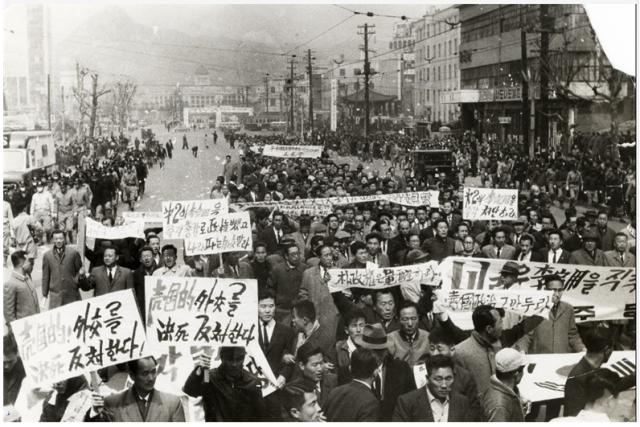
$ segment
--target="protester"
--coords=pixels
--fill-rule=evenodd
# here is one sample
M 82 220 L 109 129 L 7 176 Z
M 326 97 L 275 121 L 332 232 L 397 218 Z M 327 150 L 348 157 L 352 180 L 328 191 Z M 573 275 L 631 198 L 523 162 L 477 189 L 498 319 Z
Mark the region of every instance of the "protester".
M 299 379 L 285 386 L 282 390 L 282 407 L 288 418 L 286 421 L 300 422 L 318 422 L 327 421 L 318 402 L 318 398 L 315 392 L 315 382 L 304 379 Z
M 63 230 L 54 230 L 52 234 L 53 243 L 54 245 L 52 249 L 44 254 L 42 268 L 42 291 L 43 297 L 49 299 L 49 309 L 52 309 L 81 300 L 79 289 L 79 282 L 85 275 L 85 273 L 80 255 L 74 248 L 67 246 Z
M 525 422 L 524 417 L 530 409 L 530 403 L 520 396 L 519 391 L 517 387 L 521 380 L 524 374 L 524 369 L 528 362 L 524 355 L 513 349 L 509 348 L 504 348 L 495 355 L 496 373 L 491 376 L 489 386 L 482 395 L 482 405 L 484 412 L 483 420 L 487 422 Z

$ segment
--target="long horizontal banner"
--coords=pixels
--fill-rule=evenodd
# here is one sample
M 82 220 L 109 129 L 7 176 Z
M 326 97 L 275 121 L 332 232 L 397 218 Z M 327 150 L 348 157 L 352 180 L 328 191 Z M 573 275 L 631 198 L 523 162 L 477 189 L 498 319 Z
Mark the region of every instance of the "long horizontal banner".
M 463 199 L 463 218 L 470 220 L 514 220 L 517 218 L 518 206 L 518 195 L 517 190 L 499 189 L 469 188 L 465 188 Z
M 564 293 L 562 299 L 574 306 L 576 322 L 623 319 L 635 319 L 636 272 L 634 268 L 599 267 L 580 265 L 555 264 L 532 262 L 519 264 L 520 273 L 517 279 L 518 283 L 510 290 L 537 291 L 544 290 L 544 276 L 558 274 L 564 280 Z M 439 266 L 443 281 L 443 290 L 493 290 L 500 289 L 498 282 L 501 270 L 507 260 L 448 257 Z
M 372 269 L 329 269 L 330 278 L 328 285 L 330 292 L 338 292 L 344 289 L 351 288 L 381 289 L 393 286 L 404 285 L 412 283 L 417 285 L 424 284 L 437 286 L 441 280 L 438 265 L 434 260 L 427 263 L 399 267 Z
M 145 223 L 142 221 L 133 222 L 119 226 L 107 227 L 96 221 L 89 218 L 85 218 L 86 230 L 86 238 L 115 239 L 122 239 L 130 237 L 141 238 L 145 237 L 144 231 Z
M 488 305 L 517 313 L 524 316 L 531 316 L 536 315 L 548 318 L 548 313 L 553 305 L 552 298 L 553 292 L 549 291 L 495 290 L 476 290 L 453 289 L 442 292 L 440 291 L 438 300 L 443 302 L 452 313 L 468 313 L 469 318 L 474 310 L 481 305 Z
M 147 355 L 145 331 L 132 290 L 125 290 L 66 305 L 62 307 L 17 320 L 11 323 L 27 376 L 34 385 L 49 384 L 102 368 L 133 360 Z
M 162 203 L 162 214 L 164 218 L 163 223 L 165 226 L 178 224 L 181 221 L 185 220 L 207 218 L 209 217 L 228 213 L 228 203 L 226 199 L 211 199 L 207 200 L 181 201 L 170 201 Z M 166 234 L 163 238 L 167 239 Z
M 164 216 L 162 212 L 135 212 L 122 212 L 122 216 L 125 221 L 125 224 L 142 221 L 145 225 L 145 227 L 162 227 L 164 222 Z
M 262 153 L 263 156 L 286 158 L 320 158 L 322 154 L 323 148 L 322 146 L 290 145 L 264 145 Z
M 204 278 L 193 279 L 181 277 L 154 277 L 146 276 L 145 281 L 145 289 L 147 313 L 147 331 L 149 342 L 153 345 L 157 344 L 174 345 L 196 345 L 213 346 L 232 345 L 247 346 L 256 341 L 258 316 L 257 289 L 257 281 L 252 279 L 226 279 Z
M 250 218 L 248 211 L 233 214 L 222 215 L 198 221 L 184 221 L 187 231 L 185 235 L 185 251 L 187 256 L 202 254 L 200 255 L 239 251 L 250 251 L 253 247 L 253 242 Z
M 439 191 L 425 191 L 421 192 L 399 193 L 392 194 L 357 196 L 336 197 L 312 199 L 301 199 L 263 202 L 244 202 L 230 205 L 242 210 L 249 208 L 277 208 L 300 214 L 302 212 L 316 212 L 320 215 L 326 215 L 332 212 L 335 206 L 347 205 L 383 201 L 387 201 L 406 206 L 432 206 L 438 205 Z

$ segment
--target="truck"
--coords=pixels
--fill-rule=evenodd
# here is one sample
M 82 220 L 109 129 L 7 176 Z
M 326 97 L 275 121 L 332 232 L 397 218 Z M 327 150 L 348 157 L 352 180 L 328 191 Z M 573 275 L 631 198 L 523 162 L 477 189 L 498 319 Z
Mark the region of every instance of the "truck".
M 415 178 L 419 180 L 424 180 L 430 185 L 442 179 L 445 175 L 450 178 L 455 171 L 455 159 L 452 150 L 415 150 L 411 152 L 411 158 L 412 168 L 415 172 Z
M 23 132 L 3 132 L 3 188 L 17 185 L 22 181 L 29 181 L 36 177 L 53 172 L 57 168 L 56 155 L 56 150 L 53 133 L 49 131 L 27 131 Z

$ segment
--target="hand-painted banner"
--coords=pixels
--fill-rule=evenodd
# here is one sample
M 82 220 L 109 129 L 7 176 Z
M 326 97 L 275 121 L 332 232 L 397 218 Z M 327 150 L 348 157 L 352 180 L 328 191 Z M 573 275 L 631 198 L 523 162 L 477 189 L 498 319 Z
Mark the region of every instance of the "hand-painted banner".
M 286 158 L 320 158 L 322 154 L 323 148 L 322 146 L 292 145 L 264 145 L 262 154 L 264 156 Z
M 335 206 L 349 205 L 354 204 L 385 201 L 406 206 L 421 206 L 425 205 L 432 206 L 438 205 L 439 191 L 426 191 L 422 192 L 398 193 L 391 194 L 337 197 L 310 199 L 301 199 L 263 202 L 244 202 L 231 205 L 233 207 L 243 210 L 249 208 L 263 208 L 287 210 L 288 212 L 300 214 L 303 213 L 314 213 L 317 215 L 327 215 L 333 211 Z
M 125 290 L 66 305 L 62 307 L 15 321 L 11 323 L 27 376 L 34 385 L 47 384 L 77 376 L 84 373 L 136 359 L 147 355 L 145 347 L 146 341 L 145 332 L 132 290 Z
M 133 222 L 142 221 L 145 223 L 145 227 L 162 227 L 164 222 L 164 216 L 162 212 L 122 212 L 123 219 L 125 220 L 125 224 Z
M 177 228 L 180 234 L 184 234 L 185 242 L 184 241 L 186 255 L 209 254 L 238 251 L 245 251 L 252 250 L 253 244 L 250 216 L 248 212 L 242 212 L 226 215 L 222 215 L 201 220 L 190 220 L 184 221 Z M 174 232 L 173 226 L 167 226 L 165 232 L 171 227 Z
M 228 213 L 228 203 L 226 199 L 211 199 L 207 200 L 179 201 L 170 201 L 162 203 L 163 224 L 166 226 L 171 225 L 175 225 L 184 220 L 208 218 L 209 217 Z M 165 240 L 168 237 L 164 236 Z
M 86 226 L 86 238 L 115 239 L 121 239 L 129 237 L 145 238 L 144 229 L 145 224 L 142 220 L 119 226 L 110 227 L 106 227 L 101 224 L 100 223 L 89 218 L 84 219 Z
M 145 289 L 147 313 L 147 333 L 151 344 L 216 346 L 229 345 L 247 346 L 256 341 L 258 316 L 257 291 L 257 281 L 252 279 L 231 279 L 168 277 L 154 277 L 146 276 L 145 281 Z
M 518 386 L 521 395 L 534 402 L 564 398 L 564 389 L 570 371 L 583 357 L 585 353 L 570 353 L 568 354 L 528 355 L 529 363 L 525 369 L 523 378 Z M 635 361 L 636 356 L 634 351 L 614 351 L 607 363 L 601 367 L 608 368 L 622 376 L 629 375 L 635 375 L 636 370 Z
M 465 188 L 463 199 L 463 215 L 464 219 L 473 220 L 514 220 L 517 218 L 518 206 L 518 195 L 517 190 L 499 189 L 469 188 Z
M 564 292 L 562 300 L 574 306 L 576 322 L 623 319 L 635 319 L 636 273 L 635 268 L 599 267 L 580 265 L 555 264 L 528 262 L 520 265 L 520 273 L 517 280 L 518 283 L 509 290 L 534 291 L 544 290 L 544 276 L 557 274 L 564 280 Z M 500 279 L 500 271 L 507 260 L 448 257 L 439 266 L 443 281 L 443 290 L 490 290 L 503 289 Z
M 330 292 L 337 292 L 349 288 L 354 288 L 379 289 L 411 283 L 432 285 L 437 286 L 441 280 L 437 262 L 431 261 L 427 263 L 406 266 L 389 268 L 371 269 L 329 269 L 330 278 L 328 284 Z
M 537 315 L 548 319 L 548 313 L 553 305 L 552 298 L 553 292 L 544 290 L 542 291 L 523 291 L 519 290 L 515 291 L 505 290 L 479 290 L 451 289 L 446 291 L 440 291 L 438 300 L 443 302 L 452 313 L 468 313 L 469 317 L 476 307 L 483 305 L 489 305 L 500 308 L 526 316 Z

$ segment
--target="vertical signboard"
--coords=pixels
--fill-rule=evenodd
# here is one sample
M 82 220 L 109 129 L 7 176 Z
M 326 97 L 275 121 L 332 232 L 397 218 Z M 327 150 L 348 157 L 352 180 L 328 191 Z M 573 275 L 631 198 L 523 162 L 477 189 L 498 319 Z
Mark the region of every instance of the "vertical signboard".
M 338 83 L 338 79 L 332 79 L 331 82 L 331 130 L 336 132 L 337 128 L 337 101 Z

